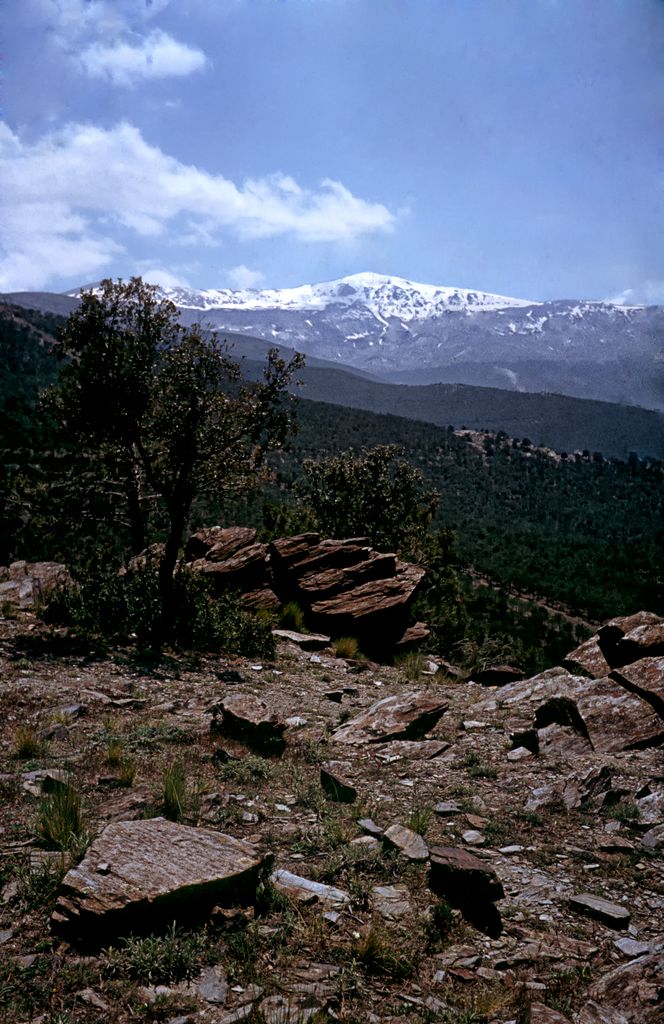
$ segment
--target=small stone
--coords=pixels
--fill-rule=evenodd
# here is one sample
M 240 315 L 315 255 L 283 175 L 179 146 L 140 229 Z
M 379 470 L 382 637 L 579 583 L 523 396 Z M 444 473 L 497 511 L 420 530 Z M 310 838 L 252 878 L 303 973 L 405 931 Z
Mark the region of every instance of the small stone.
M 532 1003 L 529 1011 L 528 1024 L 570 1024 L 569 1018 L 542 1003 Z M 526 985 L 527 989 L 531 991 L 541 991 L 546 990 L 546 986 L 540 983 L 531 982 Z
M 196 991 L 200 997 L 208 1003 L 217 1004 L 222 1004 L 226 1002 L 228 991 L 228 985 L 224 971 L 220 966 L 216 965 L 204 969 L 199 977 L 194 984 Z
M 473 845 L 477 846 L 484 845 L 485 841 L 485 838 L 481 832 L 473 829 L 463 832 L 462 837 L 463 841 L 468 845 Z
M 508 752 L 507 756 L 507 760 L 511 762 L 517 762 L 529 758 L 533 756 L 533 752 L 527 748 L 520 746 Z
M 411 913 L 411 907 L 408 897 L 408 890 L 406 886 L 400 885 L 398 886 L 376 886 L 372 888 L 372 898 L 374 909 L 385 919 L 394 921 L 406 916 Z
M 612 928 L 621 930 L 628 927 L 630 920 L 630 913 L 626 907 L 619 905 L 613 904 L 606 900 L 588 893 L 583 893 L 571 897 L 569 902 L 572 909 L 580 913 L 598 920 Z
M 350 846 L 357 848 L 362 849 L 368 852 L 376 852 L 379 848 L 379 841 L 375 836 L 367 835 L 357 837 L 350 841 Z
M 1 945 L 7 942 L 12 938 L 14 933 L 12 929 L 7 929 L 3 930 L 0 930 L 0 945 Z
M 433 807 L 434 813 L 442 817 L 454 816 L 461 813 L 461 807 L 457 802 L 451 801 L 445 801 L 437 804 Z
M 653 850 L 658 850 L 664 847 L 664 824 L 660 824 L 652 828 L 641 837 L 641 843 L 646 849 Z
M 428 859 L 429 855 L 428 847 L 421 835 L 408 828 L 399 824 L 393 824 L 383 833 L 383 840 L 387 845 L 397 849 L 401 855 L 412 861 L 424 861 Z
M 110 1009 L 109 1005 L 93 988 L 87 988 L 76 992 L 76 997 L 86 1004 L 103 1011 L 109 1011 Z
M 619 951 L 629 958 L 635 958 L 646 954 L 650 952 L 650 944 L 637 941 L 631 938 L 626 937 L 615 940 L 614 944 Z
M 365 832 L 372 836 L 379 837 L 383 835 L 383 829 L 378 826 L 371 818 L 362 818 L 357 821 L 358 826 Z
M 301 716 L 293 716 L 285 719 L 285 725 L 291 728 L 301 728 L 307 724 L 307 720 Z
M 335 905 L 343 905 L 348 903 L 350 899 L 349 895 L 343 890 L 296 875 L 283 869 L 279 869 L 271 875 L 271 881 L 277 889 L 298 900 L 305 903 L 319 901 Z
M 499 852 L 504 855 L 511 856 L 523 852 L 524 848 L 523 846 L 518 844 L 514 844 L 499 848 Z

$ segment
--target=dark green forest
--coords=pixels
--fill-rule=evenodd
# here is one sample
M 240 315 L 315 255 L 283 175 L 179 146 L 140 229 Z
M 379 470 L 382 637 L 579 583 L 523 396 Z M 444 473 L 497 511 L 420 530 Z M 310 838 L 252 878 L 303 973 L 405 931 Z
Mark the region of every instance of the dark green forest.
M 303 399 L 299 404 L 299 431 L 288 450 L 272 454 L 273 481 L 250 499 L 223 507 L 197 506 L 191 528 L 214 522 L 250 521 L 263 526 L 265 502 L 292 505 L 303 461 L 351 448 L 358 450 L 380 444 L 400 444 L 408 460 L 440 494 L 436 525 L 454 530 L 457 559 L 477 606 L 484 604 L 486 615 L 505 618 L 519 595 L 546 601 L 594 622 L 641 608 L 664 612 L 664 463 L 631 455 L 625 462 L 596 452 L 559 453 L 535 447 L 529 438 L 512 439 L 504 432 L 465 431 Z M 55 379 L 58 369 L 50 349 L 60 318 L 17 307 L 5 307 L 0 316 L 0 355 L 3 371 L 0 387 L 0 483 L 4 500 L 0 512 L 0 564 L 16 558 L 61 560 L 83 565 L 99 553 L 120 559 L 128 548 L 122 525 L 109 523 L 109 504 L 114 502 L 113 466 L 107 467 L 105 488 L 95 484 L 105 471 L 78 452 L 60 446 L 48 417 L 37 409 L 37 392 Z M 544 622 L 547 613 L 535 604 L 528 613 Z M 478 584 L 483 578 L 503 589 L 497 591 Z

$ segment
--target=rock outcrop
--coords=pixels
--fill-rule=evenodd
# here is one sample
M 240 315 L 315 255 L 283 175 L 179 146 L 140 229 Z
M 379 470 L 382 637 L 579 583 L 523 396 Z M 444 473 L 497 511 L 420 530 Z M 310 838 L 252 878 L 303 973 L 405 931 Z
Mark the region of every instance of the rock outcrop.
M 7 566 L 0 567 L 0 604 L 6 603 L 22 609 L 34 608 L 48 598 L 58 586 L 73 586 L 73 581 L 65 565 L 53 562 L 43 562 L 31 563 L 24 561 L 16 561 Z
M 416 629 L 409 625 L 410 608 L 426 572 L 415 564 L 400 562 L 394 554 L 374 551 L 365 537 L 341 540 L 323 539 L 315 532 L 273 541 L 269 546 L 256 542 L 256 530 L 239 527 L 213 527 L 198 532 L 190 538 L 185 549 L 185 558 L 194 569 L 207 576 L 217 594 L 228 588 L 239 590 L 247 607 L 267 608 L 291 601 L 298 601 L 311 627 L 333 637 L 353 635 L 365 650 L 376 652 L 411 646 L 426 638 L 428 631 L 421 622 Z

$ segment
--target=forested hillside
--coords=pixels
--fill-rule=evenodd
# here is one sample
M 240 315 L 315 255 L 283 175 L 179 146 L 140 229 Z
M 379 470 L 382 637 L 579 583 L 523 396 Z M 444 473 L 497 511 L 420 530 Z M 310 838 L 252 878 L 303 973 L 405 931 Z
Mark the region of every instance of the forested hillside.
M 535 448 L 528 439 L 514 440 L 503 434 L 465 432 L 303 400 L 300 411 L 301 428 L 289 454 L 280 456 L 279 478 L 282 488 L 291 489 L 302 460 L 346 448 L 388 443 L 403 445 L 407 458 L 422 470 L 440 492 L 439 521 L 455 530 L 460 561 L 506 585 L 565 604 L 595 619 L 646 607 L 664 611 L 664 466 L 659 460 L 611 460 L 586 452 L 564 457 L 549 450 Z
M 464 432 L 407 419 L 305 400 L 300 403 L 300 431 L 288 452 L 275 455 L 276 483 L 270 487 L 272 500 L 291 501 L 302 461 L 340 450 L 392 443 L 401 445 L 412 464 L 420 468 L 440 493 L 438 521 L 454 530 L 460 563 L 505 586 L 561 603 L 595 620 L 645 607 L 664 613 L 664 465 L 655 459 L 609 459 L 590 451 L 565 455 L 534 447 L 536 438 L 513 440 L 504 433 Z M 122 526 L 109 527 L 108 503 L 115 500 L 112 472 L 107 469 L 105 489 L 92 484 L 100 470 L 83 461 L 79 452 L 59 450 L 47 419 L 34 415 L 38 389 L 52 381 L 57 370 L 49 347 L 58 319 L 35 311 L 5 307 L 0 318 L 0 353 L 3 369 L 0 397 L 0 482 L 4 499 L 0 512 L 1 562 L 11 558 L 54 558 L 85 563 L 99 547 L 121 555 L 126 543 Z M 198 508 L 196 526 L 214 519 L 250 518 L 261 526 L 261 496 L 247 508 Z

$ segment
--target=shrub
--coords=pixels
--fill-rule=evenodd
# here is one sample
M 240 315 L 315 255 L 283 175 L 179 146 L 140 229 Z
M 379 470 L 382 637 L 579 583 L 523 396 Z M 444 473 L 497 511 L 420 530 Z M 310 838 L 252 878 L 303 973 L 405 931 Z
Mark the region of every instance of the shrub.
M 108 568 L 94 570 L 83 576 L 76 588 L 57 588 L 42 613 L 44 620 L 52 624 L 72 627 L 88 636 L 119 643 L 135 642 L 148 647 L 160 647 L 161 609 L 157 569 L 148 567 L 121 575 Z M 201 575 L 186 567 L 181 567 L 175 574 L 175 619 L 171 636 L 171 646 L 185 650 L 222 651 L 272 659 L 275 649 L 270 620 L 244 611 L 236 594 L 228 593 L 217 599 L 212 597 L 208 582 Z
M 164 936 L 151 935 L 142 938 L 133 936 L 123 938 L 121 948 L 106 948 L 102 954 L 102 962 L 105 973 L 111 976 L 129 977 L 147 984 L 168 984 L 182 980 L 190 981 L 198 974 L 206 947 L 206 937 L 204 933 L 183 934 L 173 923 Z

